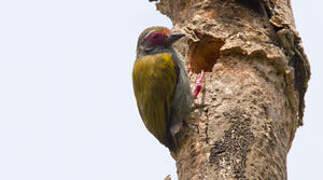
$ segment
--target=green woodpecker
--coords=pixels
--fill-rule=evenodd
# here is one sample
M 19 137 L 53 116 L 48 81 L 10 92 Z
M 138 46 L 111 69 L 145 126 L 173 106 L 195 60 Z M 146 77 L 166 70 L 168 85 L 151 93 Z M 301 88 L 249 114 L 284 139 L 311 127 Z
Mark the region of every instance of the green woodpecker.
M 175 136 L 181 129 L 184 119 L 189 113 L 193 98 L 191 92 L 187 75 L 183 62 L 177 52 L 173 49 L 172 44 L 185 35 L 184 34 L 172 32 L 168 29 L 164 27 L 150 27 L 143 31 L 139 37 L 137 45 L 137 58 L 134 64 L 132 74 L 134 91 L 140 115 L 147 129 L 163 144 L 171 150 L 175 149 L 177 144 Z

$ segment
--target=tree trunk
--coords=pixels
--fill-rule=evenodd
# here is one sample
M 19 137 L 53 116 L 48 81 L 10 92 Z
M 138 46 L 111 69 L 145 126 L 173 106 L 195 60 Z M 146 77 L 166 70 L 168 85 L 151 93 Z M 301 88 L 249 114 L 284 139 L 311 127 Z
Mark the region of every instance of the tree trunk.
M 193 85 L 198 73 L 203 69 L 206 73 L 203 83 L 204 87 L 194 105 L 194 109 L 187 123 L 185 130 L 180 136 L 181 146 L 178 152 L 172 154 L 176 162 L 179 180 L 262 179 L 287 179 L 286 157 L 294 137 L 297 127 L 302 124 L 304 105 L 304 96 L 310 74 L 309 64 L 296 31 L 292 12 L 289 0 L 161 0 L 157 4 L 157 10 L 171 18 L 175 28 L 187 33 L 187 38 L 177 43 L 177 49 L 186 59 L 192 70 L 190 77 Z

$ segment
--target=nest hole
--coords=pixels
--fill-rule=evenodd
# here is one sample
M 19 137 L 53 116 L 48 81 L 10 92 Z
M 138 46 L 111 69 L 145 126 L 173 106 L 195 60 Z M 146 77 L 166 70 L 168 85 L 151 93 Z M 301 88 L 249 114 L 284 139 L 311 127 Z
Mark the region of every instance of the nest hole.
M 197 42 L 192 42 L 189 47 L 188 57 L 188 61 L 190 65 L 192 72 L 197 73 L 201 72 L 203 70 L 206 72 L 211 72 L 213 67 L 220 55 L 220 49 L 224 44 L 224 43 L 221 39 L 217 39 L 213 37 L 208 35 L 205 35 L 199 38 L 201 39 Z

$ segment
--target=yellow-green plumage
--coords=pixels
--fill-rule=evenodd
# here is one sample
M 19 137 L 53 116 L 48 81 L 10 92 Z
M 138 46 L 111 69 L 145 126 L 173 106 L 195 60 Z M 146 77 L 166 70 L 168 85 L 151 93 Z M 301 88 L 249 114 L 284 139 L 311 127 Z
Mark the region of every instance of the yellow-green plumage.
M 181 33 L 172 32 L 167 28 L 158 26 L 156 27 L 151 27 L 144 30 L 139 37 L 137 45 L 136 56 L 136 60 L 133 67 L 133 86 L 140 115 L 147 129 L 163 144 L 168 147 L 171 151 L 175 151 L 179 144 L 177 141 L 177 136 L 182 129 L 183 124 L 186 117 L 189 114 L 192 101 L 192 96 L 186 71 L 183 62 L 177 52 L 173 49 L 172 44 L 185 35 Z
M 171 54 L 167 53 L 159 53 L 157 54 L 144 56 L 136 60 L 133 69 L 132 78 L 133 76 L 133 86 L 135 95 L 137 100 L 137 104 L 143 121 L 148 130 L 163 144 L 169 147 L 171 142 L 169 133 L 168 131 L 170 123 L 170 113 L 171 104 L 170 104 L 175 88 L 177 79 L 177 75 L 174 62 L 173 62 Z

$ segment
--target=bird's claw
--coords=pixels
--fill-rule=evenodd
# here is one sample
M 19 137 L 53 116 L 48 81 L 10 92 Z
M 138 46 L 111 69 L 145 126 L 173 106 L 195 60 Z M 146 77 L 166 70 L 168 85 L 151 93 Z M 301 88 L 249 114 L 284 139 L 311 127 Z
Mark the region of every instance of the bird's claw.
M 201 90 L 202 86 L 202 81 L 204 76 L 204 72 L 203 69 L 199 75 L 198 75 L 195 86 L 193 93 L 194 98 L 197 98 L 198 95 Z

